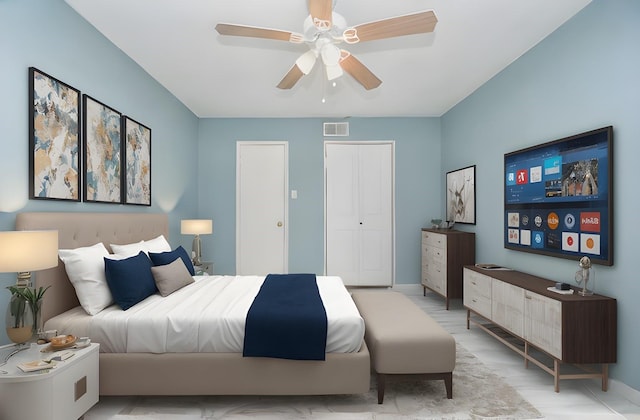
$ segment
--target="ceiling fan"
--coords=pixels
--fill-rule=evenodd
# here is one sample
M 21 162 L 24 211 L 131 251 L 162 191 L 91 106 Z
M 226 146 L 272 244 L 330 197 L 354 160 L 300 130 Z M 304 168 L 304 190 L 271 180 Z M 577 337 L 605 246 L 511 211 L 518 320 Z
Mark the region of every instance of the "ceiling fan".
M 219 23 L 215 28 L 220 35 L 252 37 L 284 41 L 297 44 L 306 43 L 310 50 L 302 54 L 276 87 L 283 89 L 290 89 L 305 75 L 310 73 L 319 57 L 324 65 L 328 80 L 333 80 L 341 76 L 346 72 L 368 90 L 378 87 L 383 82 L 348 51 L 340 48 L 338 44 L 344 43 L 349 44 L 415 34 L 432 32 L 438 20 L 432 10 L 379 20 L 351 27 L 348 27 L 344 18 L 333 10 L 332 0 L 309 0 L 308 5 L 310 14 L 304 21 L 303 34 L 293 32 L 235 24 Z

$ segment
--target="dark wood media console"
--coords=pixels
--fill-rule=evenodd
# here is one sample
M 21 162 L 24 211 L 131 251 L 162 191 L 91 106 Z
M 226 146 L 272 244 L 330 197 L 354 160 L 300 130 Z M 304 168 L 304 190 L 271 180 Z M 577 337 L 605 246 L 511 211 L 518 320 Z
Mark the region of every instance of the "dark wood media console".
M 608 373 L 608 363 L 616 363 L 617 347 L 617 300 L 602 295 L 580 296 L 575 289 L 573 294 L 560 294 L 546 289 L 555 286 L 554 281 L 509 269 L 485 269 L 474 266 L 464 266 L 464 305 L 467 309 L 467 328 L 473 323 L 524 357 L 526 368 L 530 361 L 554 376 L 555 390 L 559 392 L 559 380 L 566 379 L 601 378 L 603 391 L 607 391 Z M 553 367 L 549 367 L 530 353 L 530 345 L 549 355 L 553 361 Z M 499 327 L 523 343 L 524 349 L 494 331 L 485 321 Z M 559 370 L 562 363 L 572 364 L 580 367 L 582 371 L 577 373 L 563 374 Z M 600 365 L 600 371 L 584 365 Z

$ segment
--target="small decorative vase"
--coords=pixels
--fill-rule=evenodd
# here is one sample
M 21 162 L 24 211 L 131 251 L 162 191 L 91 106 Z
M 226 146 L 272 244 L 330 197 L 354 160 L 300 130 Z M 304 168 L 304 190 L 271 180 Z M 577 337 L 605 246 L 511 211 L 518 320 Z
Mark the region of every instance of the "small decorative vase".
M 33 335 L 34 319 L 31 306 L 28 301 L 21 296 L 13 294 L 8 305 L 6 316 L 6 331 L 7 335 L 12 342 L 20 344 L 29 341 Z
M 42 318 L 42 300 L 38 300 L 38 301 L 30 303 L 31 309 L 33 316 L 33 326 L 32 330 L 33 334 L 39 338 L 44 333 L 43 329 Z

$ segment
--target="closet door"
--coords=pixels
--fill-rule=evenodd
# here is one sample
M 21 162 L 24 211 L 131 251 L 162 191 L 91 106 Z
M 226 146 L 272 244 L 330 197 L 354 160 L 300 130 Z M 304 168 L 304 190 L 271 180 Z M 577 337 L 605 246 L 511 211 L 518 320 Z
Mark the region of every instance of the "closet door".
M 393 279 L 393 142 L 373 142 L 351 143 L 325 142 L 325 271 L 327 275 L 341 276 L 346 285 L 359 286 L 392 286 Z

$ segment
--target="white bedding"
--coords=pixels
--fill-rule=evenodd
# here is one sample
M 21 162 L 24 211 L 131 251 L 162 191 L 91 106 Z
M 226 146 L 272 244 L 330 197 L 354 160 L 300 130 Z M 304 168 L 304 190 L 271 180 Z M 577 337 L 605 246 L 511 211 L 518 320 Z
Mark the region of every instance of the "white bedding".
M 264 280 L 264 276 L 194 276 L 195 282 L 164 298 L 157 294 L 150 297 L 123 312 L 116 304 L 90 317 L 80 306 L 46 321 L 45 330 L 57 329 L 59 334 L 71 334 L 90 337 L 92 341 L 100 343 L 100 352 L 124 353 L 147 352 L 155 353 L 178 352 L 242 352 L 246 315 Z M 317 276 L 317 283 L 325 308 L 328 322 L 326 352 L 355 352 L 360 349 L 364 335 L 364 322 L 343 283 L 339 277 L 327 276 Z

